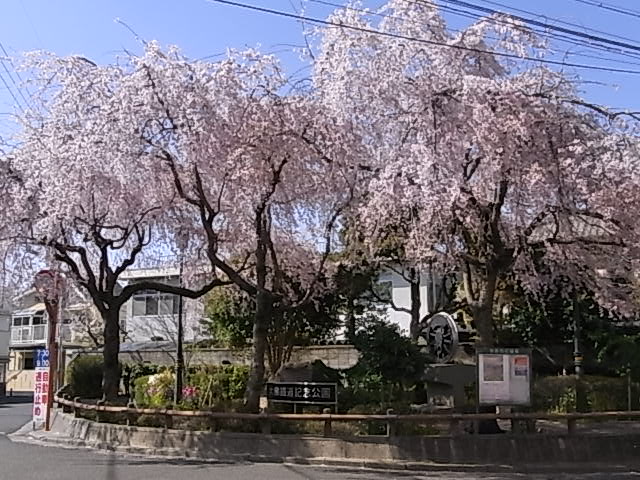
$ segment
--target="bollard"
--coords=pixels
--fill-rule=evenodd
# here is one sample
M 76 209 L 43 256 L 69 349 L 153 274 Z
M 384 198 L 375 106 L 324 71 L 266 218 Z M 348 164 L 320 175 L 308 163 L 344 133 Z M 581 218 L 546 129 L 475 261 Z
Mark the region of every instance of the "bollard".
M 324 437 L 331 437 L 332 435 L 332 425 L 331 418 L 329 418 L 325 420 L 324 425 Z M 324 408 L 323 410 L 323 414 L 327 414 L 330 415 L 331 413 L 331 409 L 329 408 Z
M 396 424 L 395 419 L 389 418 L 387 421 L 387 436 L 390 437 L 396 436 L 396 429 L 397 425 Z M 388 409 L 386 413 L 390 418 L 393 414 L 394 410 L 392 409 Z
M 573 418 L 568 418 L 567 421 L 567 433 L 570 434 L 574 434 L 576 429 L 576 422 L 577 420 Z
M 80 401 L 81 400 L 80 397 L 74 397 L 73 400 L 74 404 L 72 408 L 73 410 L 74 417 L 79 417 L 79 415 L 80 409 L 76 406 Z

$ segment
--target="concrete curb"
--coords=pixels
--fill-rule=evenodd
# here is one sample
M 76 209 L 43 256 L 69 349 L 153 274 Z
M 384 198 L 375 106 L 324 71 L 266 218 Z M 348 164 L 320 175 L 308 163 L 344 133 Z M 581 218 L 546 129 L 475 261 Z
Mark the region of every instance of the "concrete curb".
M 338 467 L 355 470 L 382 470 L 392 472 L 415 472 L 500 473 L 526 474 L 565 473 L 640 473 L 640 463 L 635 462 L 616 464 L 596 462 L 586 463 L 550 463 L 546 465 L 536 464 L 509 465 L 487 464 L 460 464 L 425 462 L 379 461 L 365 459 L 352 459 L 284 457 L 272 457 L 249 454 L 234 455 L 229 458 L 217 459 L 202 457 L 181 449 L 132 447 L 101 443 L 90 443 L 83 440 L 70 438 L 51 432 L 33 431 L 29 422 L 19 430 L 7 436 L 16 443 L 25 443 L 42 446 L 69 449 L 83 449 L 95 451 L 105 454 L 112 452 L 136 458 L 174 459 L 189 462 L 216 464 L 268 463 L 275 464 L 306 465 L 322 467 Z

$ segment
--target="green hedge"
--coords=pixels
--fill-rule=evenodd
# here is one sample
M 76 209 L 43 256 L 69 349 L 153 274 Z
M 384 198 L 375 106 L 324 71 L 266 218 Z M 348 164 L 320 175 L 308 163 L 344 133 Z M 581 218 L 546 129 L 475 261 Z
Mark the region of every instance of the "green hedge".
M 100 398 L 102 395 L 103 361 L 100 356 L 88 355 L 78 357 L 68 366 L 66 373 L 66 381 L 69 385 L 71 395 L 86 398 Z
M 628 387 L 627 378 L 592 376 L 582 376 L 579 381 L 575 376 L 555 376 L 541 378 L 535 381 L 533 388 L 533 405 L 535 411 L 566 412 L 581 411 L 585 412 L 610 411 L 628 410 Z M 640 384 L 632 382 L 632 409 L 639 409 Z

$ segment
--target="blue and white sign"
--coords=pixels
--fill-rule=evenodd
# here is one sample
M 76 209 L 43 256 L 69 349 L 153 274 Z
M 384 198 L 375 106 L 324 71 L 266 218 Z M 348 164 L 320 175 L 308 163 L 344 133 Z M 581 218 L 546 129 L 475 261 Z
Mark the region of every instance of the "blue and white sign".
M 49 368 L 49 353 L 48 349 L 37 349 L 34 356 L 35 362 L 35 368 Z

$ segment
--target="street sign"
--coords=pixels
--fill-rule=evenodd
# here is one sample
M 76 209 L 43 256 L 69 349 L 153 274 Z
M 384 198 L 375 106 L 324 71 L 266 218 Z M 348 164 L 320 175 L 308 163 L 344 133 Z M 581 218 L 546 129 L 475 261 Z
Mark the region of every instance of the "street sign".
M 35 364 L 34 381 L 33 421 L 35 427 L 39 427 L 45 423 L 48 406 L 49 384 L 50 379 L 49 364 L 49 353 L 47 349 L 37 349 L 34 353 Z
M 510 348 L 495 348 L 478 351 L 477 355 L 478 381 L 478 401 L 480 405 L 517 406 L 529 406 L 531 402 L 531 381 L 532 375 L 530 350 Z
M 337 405 L 337 383 L 301 382 L 271 382 L 267 384 L 267 399 L 272 402 L 303 404 L 332 405 Z

